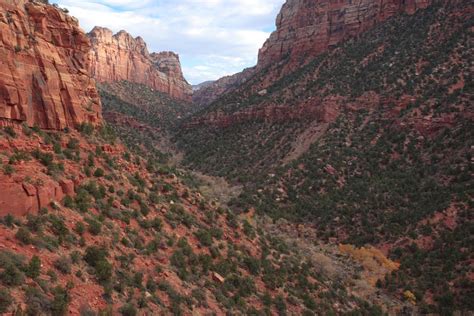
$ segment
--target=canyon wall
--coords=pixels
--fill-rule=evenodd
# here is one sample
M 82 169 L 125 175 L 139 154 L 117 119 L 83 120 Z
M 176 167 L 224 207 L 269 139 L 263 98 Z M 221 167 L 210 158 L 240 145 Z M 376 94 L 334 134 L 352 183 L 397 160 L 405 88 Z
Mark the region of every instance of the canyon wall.
M 290 73 L 308 61 L 344 40 L 362 33 L 392 16 L 403 13 L 411 14 L 430 5 L 431 0 L 287 0 L 276 19 L 276 29 L 259 51 L 258 63 L 255 67 L 247 69 L 243 72 L 222 78 L 196 91 L 193 96 L 193 101 L 199 105 L 206 105 L 211 103 L 222 95 L 235 90 L 253 76 L 262 76 L 254 90 L 258 91 L 267 87 L 279 79 Z M 265 68 L 269 68 L 263 75 L 262 72 Z
M 283 6 L 276 20 L 276 29 L 260 50 L 257 67 L 260 69 L 279 61 L 287 56 L 294 61 L 302 62 L 323 52 L 345 39 L 361 34 L 377 24 L 397 14 L 404 13 L 413 14 L 416 10 L 426 8 L 432 0 L 304 0 L 288 0 Z
M 41 3 L 22 0 L 2 0 L 0 4 L 0 125 L 7 125 L 24 122 L 30 126 L 37 126 L 44 129 L 59 130 L 86 122 L 97 124 L 101 122 L 101 111 L 100 100 L 93 80 L 88 73 L 90 44 L 87 37 L 78 26 L 78 21 L 59 8 Z
M 90 55 L 92 61 L 90 71 L 97 81 L 102 82 L 111 82 L 125 80 L 146 85 L 155 90 L 166 93 L 177 100 L 191 101 L 192 93 L 192 88 L 184 78 L 181 68 L 179 57 L 176 53 L 168 52 L 154 53 L 150 54 L 144 41 L 141 37 L 133 37 L 125 31 L 121 31 L 114 35 L 112 31 L 106 28 L 96 27 L 88 34 L 92 44 L 92 48 Z

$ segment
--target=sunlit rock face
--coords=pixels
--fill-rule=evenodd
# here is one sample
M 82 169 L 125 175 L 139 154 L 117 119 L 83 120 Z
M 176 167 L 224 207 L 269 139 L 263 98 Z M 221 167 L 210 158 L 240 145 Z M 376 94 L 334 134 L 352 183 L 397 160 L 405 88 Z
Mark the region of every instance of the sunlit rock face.
M 90 41 L 79 27 L 77 20 L 56 7 L 40 3 L 20 0 L 0 1 L 0 124 L 4 126 L 23 122 L 30 126 L 37 126 L 44 129 L 57 130 L 76 126 L 85 122 L 95 124 L 101 123 L 101 111 L 100 100 L 93 80 L 88 72 L 89 64 Z
M 92 62 L 90 69 L 92 75 L 100 82 L 111 82 L 125 80 L 146 85 L 155 90 L 166 93 L 177 100 L 191 101 L 192 93 L 192 89 L 183 76 L 179 56 L 171 52 L 149 53 L 145 41 L 140 37 L 133 38 L 128 32 L 121 31 L 114 35 L 110 29 L 99 27 L 95 27 L 88 35 L 92 44 L 92 49 L 90 54 Z

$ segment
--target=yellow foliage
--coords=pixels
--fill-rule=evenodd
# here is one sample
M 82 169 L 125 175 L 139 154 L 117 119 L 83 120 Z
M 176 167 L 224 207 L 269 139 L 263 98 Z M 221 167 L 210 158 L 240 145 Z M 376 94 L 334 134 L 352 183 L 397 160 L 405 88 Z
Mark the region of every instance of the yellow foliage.
M 352 245 L 347 245 L 339 244 L 339 250 L 343 253 L 350 255 L 353 259 L 361 264 L 364 268 L 364 272 L 363 276 L 371 285 L 375 286 L 377 280 L 384 278 L 386 274 L 399 269 L 400 264 L 389 259 L 385 257 L 383 253 L 379 250 L 373 247 L 367 247 L 357 248 Z
M 411 291 L 407 290 L 403 293 L 405 298 L 405 299 L 409 301 L 410 303 L 415 304 L 416 304 L 416 297 Z
M 367 264 L 366 268 L 371 269 L 370 262 L 372 259 L 379 265 L 386 269 L 391 271 L 398 270 L 400 266 L 400 264 L 389 259 L 385 257 L 383 253 L 379 250 L 373 247 L 365 248 L 366 247 L 356 248 L 352 245 L 348 245 L 340 244 L 338 249 L 343 253 L 349 254 L 355 259 L 363 264 L 365 263 Z

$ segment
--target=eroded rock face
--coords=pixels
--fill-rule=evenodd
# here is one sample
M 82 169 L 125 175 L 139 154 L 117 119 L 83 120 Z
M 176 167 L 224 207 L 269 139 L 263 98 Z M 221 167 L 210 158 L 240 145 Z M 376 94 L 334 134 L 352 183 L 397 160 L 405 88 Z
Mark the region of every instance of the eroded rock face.
M 403 13 L 413 14 L 416 10 L 426 8 L 432 0 L 310 0 L 287 0 L 277 18 L 276 23 L 277 28 L 259 51 L 258 69 L 279 61 L 288 55 L 293 61 L 303 61 L 315 56 L 349 37 L 355 36 L 366 31 L 375 25 L 396 14 Z
M 0 4 L 0 125 L 25 122 L 30 126 L 37 126 L 44 129 L 59 130 L 86 122 L 97 124 L 101 122 L 101 111 L 100 100 L 93 80 L 88 73 L 90 44 L 88 38 L 79 27 L 77 20 L 61 10 L 50 5 L 22 0 L 2 0 Z
M 134 38 L 124 30 L 114 35 L 110 29 L 99 27 L 95 27 L 88 35 L 92 44 L 92 49 L 90 53 L 92 61 L 90 70 L 93 76 L 100 82 L 111 82 L 125 80 L 146 85 L 153 89 L 169 94 L 172 97 L 180 100 L 191 101 L 192 89 L 183 76 L 179 56 L 173 52 L 149 53 L 145 41 L 140 37 Z

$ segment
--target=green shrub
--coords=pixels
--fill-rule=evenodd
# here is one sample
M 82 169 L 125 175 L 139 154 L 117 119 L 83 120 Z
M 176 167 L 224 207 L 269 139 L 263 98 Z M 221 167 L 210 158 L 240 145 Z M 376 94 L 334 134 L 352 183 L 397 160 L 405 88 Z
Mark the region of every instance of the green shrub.
M 0 289 L 0 313 L 6 313 L 13 302 L 14 301 L 9 292 L 5 289 Z
M 9 176 L 10 175 L 14 174 L 16 170 L 15 169 L 13 166 L 8 164 L 3 167 L 3 170 L 4 174 Z
M 4 132 L 8 135 L 13 138 L 16 138 L 17 135 L 15 131 L 12 127 L 8 126 L 4 128 Z
M 51 311 L 52 315 L 56 315 L 60 316 L 62 315 L 66 315 L 68 311 L 68 306 L 70 302 L 70 297 L 68 292 L 67 289 L 61 288 L 63 287 L 57 286 L 59 287 L 54 288 L 52 292 L 53 296 L 53 299 L 51 303 Z
M 34 279 L 40 276 L 41 270 L 41 261 L 39 257 L 35 256 L 33 256 L 28 265 L 26 271 L 26 275 L 29 277 Z
M 212 236 L 210 232 L 206 230 L 200 229 L 195 233 L 195 234 L 197 238 L 201 244 L 202 245 L 206 247 L 212 246 L 213 240 L 212 241 Z
M 89 226 L 88 225 L 88 230 L 91 234 L 96 236 L 100 234 L 102 229 L 102 224 L 99 222 L 95 220 L 91 219 L 92 220 L 88 220 Z
M 59 271 L 64 274 L 70 274 L 71 272 L 71 259 L 65 256 L 61 256 L 61 257 L 54 261 L 53 266 Z
M 136 316 L 138 312 L 137 311 L 134 305 L 130 304 L 131 303 L 126 303 L 126 304 L 122 306 L 119 310 L 122 315 L 125 316 Z
M 95 269 L 95 273 L 99 281 L 102 282 L 108 281 L 112 276 L 113 271 L 112 266 L 106 259 L 108 255 L 106 250 L 102 248 L 94 247 L 96 246 L 92 246 L 87 248 L 84 256 L 84 260 L 91 266 Z
M 23 227 L 20 227 L 15 235 L 16 239 L 17 239 L 22 243 L 26 245 L 30 244 L 32 241 L 32 237 L 30 232 L 27 228 Z
M 24 280 L 24 274 L 20 271 L 18 267 L 15 266 L 10 263 L 5 266 L 3 271 L 1 272 L 0 273 L 0 279 L 1 283 L 7 286 L 18 286 L 22 284 Z
M 104 176 L 105 174 L 104 170 L 101 168 L 97 168 L 94 173 L 94 177 L 98 177 L 99 178 Z

